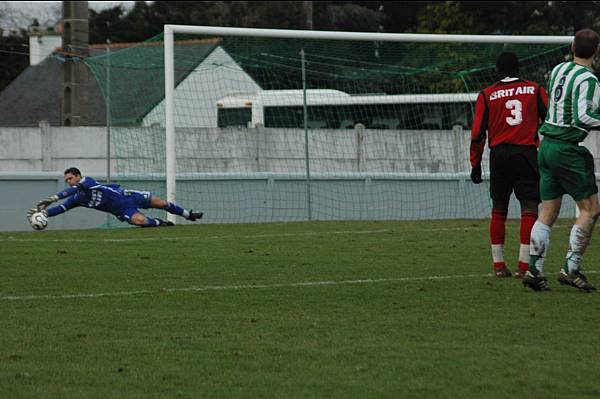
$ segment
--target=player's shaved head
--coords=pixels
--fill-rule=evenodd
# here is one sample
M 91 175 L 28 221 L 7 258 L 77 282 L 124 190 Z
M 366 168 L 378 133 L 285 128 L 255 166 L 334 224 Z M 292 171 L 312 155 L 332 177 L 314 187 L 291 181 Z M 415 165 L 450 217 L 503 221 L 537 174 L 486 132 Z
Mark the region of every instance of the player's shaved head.
M 600 43 L 600 38 L 596 32 L 590 29 L 584 29 L 579 31 L 575 34 L 575 38 L 573 44 L 573 49 L 575 56 L 580 58 L 587 59 L 591 58 L 596 52 Z

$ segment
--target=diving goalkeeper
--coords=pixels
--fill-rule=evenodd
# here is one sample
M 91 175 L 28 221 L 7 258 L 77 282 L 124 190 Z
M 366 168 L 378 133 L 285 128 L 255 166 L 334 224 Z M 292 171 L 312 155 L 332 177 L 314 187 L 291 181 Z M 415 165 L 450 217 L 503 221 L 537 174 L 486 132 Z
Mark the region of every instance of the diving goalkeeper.
M 172 226 L 173 222 L 147 216 L 138 209 L 162 209 L 191 221 L 195 221 L 203 217 L 203 213 L 184 209 L 178 205 L 162 199 L 146 191 L 126 190 L 115 184 L 100 184 L 95 179 L 88 177 L 83 177 L 79 169 L 72 167 L 64 171 L 65 182 L 71 187 L 58 193 L 38 202 L 37 207 L 28 210 L 28 220 L 33 213 L 40 211 L 49 217 L 54 217 L 76 207 L 82 206 L 113 214 L 119 220 L 136 226 L 145 227 Z M 49 207 L 52 203 L 67 198 L 61 205 Z

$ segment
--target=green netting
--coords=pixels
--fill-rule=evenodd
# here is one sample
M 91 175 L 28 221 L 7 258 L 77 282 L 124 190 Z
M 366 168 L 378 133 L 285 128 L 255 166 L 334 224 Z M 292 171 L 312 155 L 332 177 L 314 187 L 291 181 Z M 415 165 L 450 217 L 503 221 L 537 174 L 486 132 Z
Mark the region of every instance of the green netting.
M 207 210 L 207 220 L 221 222 L 323 219 L 399 219 L 481 217 L 488 214 L 489 202 L 486 187 L 470 185 L 468 155 L 474 99 L 479 91 L 495 81 L 495 59 L 501 51 L 514 51 L 520 59 L 520 77 L 546 84 L 550 70 L 569 55 L 568 45 L 381 42 L 175 35 L 175 110 L 177 169 L 177 202 L 188 207 Z M 91 57 L 86 61 L 102 87 L 110 113 L 114 173 L 139 179 L 138 185 L 164 196 L 165 161 L 164 50 L 160 35 L 136 46 Z

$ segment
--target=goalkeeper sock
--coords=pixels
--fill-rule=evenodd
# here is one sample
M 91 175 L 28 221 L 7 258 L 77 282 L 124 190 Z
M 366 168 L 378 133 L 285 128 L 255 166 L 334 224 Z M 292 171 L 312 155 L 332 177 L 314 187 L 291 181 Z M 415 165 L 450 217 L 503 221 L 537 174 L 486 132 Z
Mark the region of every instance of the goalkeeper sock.
M 530 246 L 530 258 L 529 267 L 534 273 L 539 272 L 543 274 L 543 268 L 546 255 L 547 254 L 550 242 L 550 235 L 551 227 L 542 223 L 538 220 L 535 223 L 531 231 Z
M 151 217 L 147 216 L 146 217 L 146 224 L 140 227 L 155 227 L 160 226 L 162 221 L 159 219 L 155 219 Z
M 569 245 L 566 257 L 566 261 L 563 270 L 568 273 L 571 273 L 579 270 L 582 258 L 591 238 L 591 233 L 585 230 L 581 227 L 577 225 L 574 225 L 570 234 Z
M 177 215 L 182 216 L 185 218 L 189 218 L 189 212 L 176 204 L 168 201 L 166 209 L 169 213 Z
M 523 272 L 527 270 L 530 260 L 530 245 L 531 231 L 537 219 L 537 214 L 528 212 L 524 212 L 521 214 L 520 235 L 520 247 L 518 265 L 519 269 Z
M 494 269 L 506 268 L 504 257 L 505 226 L 505 223 L 507 215 L 507 211 L 492 210 L 492 214 L 490 226 L 490 235 L 492 255 Z

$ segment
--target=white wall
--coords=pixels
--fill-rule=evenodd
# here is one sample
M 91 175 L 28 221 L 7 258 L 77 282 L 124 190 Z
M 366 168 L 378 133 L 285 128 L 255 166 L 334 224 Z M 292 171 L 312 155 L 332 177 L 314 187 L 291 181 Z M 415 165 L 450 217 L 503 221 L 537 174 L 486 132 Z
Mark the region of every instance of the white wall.
M 315 173 L 461 173 L 470 171 L 469 158 L 470 131 L 452 131 L 402 130 L 318 129 L 309 131 L 310 168 Z M 285 173 L 302 173 L 305 169 L 304 131 L 300 129 L 228 128 L 206 128 L 202 129 L 180 128 L 176 130 L 178 173 L 249 173 L 262 172 Z M 78 167 L 85 173 L 97 176 L 106 176 L 107 130 L 103 127 L 52 127 L 44 125 L 38 128 L 14 128 L 0 127 L 0 172 L 61 172 L 72 165 Z M 156 127 L 112 128 L 111 174 L 144 173 L 164 173 L 164 129 Z M 596 172 L 600 172 L 600 132 L 591 132 L 584 143 L 595 157 Z M 487 149 L 484 155 L 484 173 L 487 172 Z
M 38 128 L 20 128 L 0 127 L 0 170 L 4 172 L 61 172 L 71 166 L 80 166 L 80 169 L 105 174 L 106 168 L 107 138 L 106 127 L 51 127 L 46 124 Z

